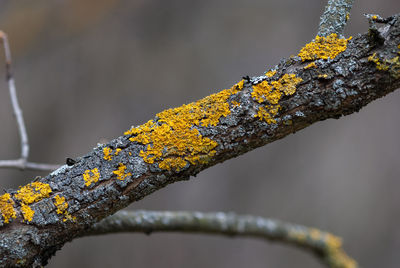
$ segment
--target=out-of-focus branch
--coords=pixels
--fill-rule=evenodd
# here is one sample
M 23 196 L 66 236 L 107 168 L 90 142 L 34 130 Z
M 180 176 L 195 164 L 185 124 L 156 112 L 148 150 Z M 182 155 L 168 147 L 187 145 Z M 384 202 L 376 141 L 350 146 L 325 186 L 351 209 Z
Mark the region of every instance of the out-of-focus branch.
M 143 232 L 149 234 L 153 232 L 171 232 L 212 234 L 230 236 L 250 237 L 282 242 L 309 250 L 316 254 L 319 259 L 329 267 L 334 268 L 352 268 L 357 267 L 356 262 L 343 251 L 341 244 L 341 239 L 327 232 L 324 232 L 317 229 L 266 218 L 246 215 L 237 215 L 233 213 L 224 213 L 222 212 L 212 213 L 190 212 L 180 211 L 120 211 L 92 226 L 87 232 L 81 236 L 96 235 L 124 232 Z
M 17 159 L 15 160 L 0 160 L 0 168 L 15 168 L 25 170 L 33 170 L 50 171 L 54 170 L 60 167 L 60 165 L 47 164 L 43 163 L 37 163 L 24 161 L 23 159 Z
M 350 15 L 350 11 L 352 7 L 354 0 L 329 0 L 324 12 L 320 19 L 319 29 L 318 36 L 323 36 L 325 37 L 333 33 L 335 33 L 342 37 L 342 35 L 345 27 Z
M 5 57 L 5 61 L 6 79 L 8 84 L 12 106 L 15 118 L 16 118 L 21 145 L 21 158 L 14 160 L 0 160 L 0 168 L 15 168 L 22 169 L 45 170 L 50 171 L 56 169 L 60 165 L 55 165 L 34 163 L 28 162 L 29 150 L 29 146 L 28 137 L 25 125 L 22 111 L 19 105 L 16 90 L 15 83 L 12 72 L 11 67 L 11 51 L 10 49 L 7 35 L 2 31 L 0 31 L 0 38 L 3 42 Z

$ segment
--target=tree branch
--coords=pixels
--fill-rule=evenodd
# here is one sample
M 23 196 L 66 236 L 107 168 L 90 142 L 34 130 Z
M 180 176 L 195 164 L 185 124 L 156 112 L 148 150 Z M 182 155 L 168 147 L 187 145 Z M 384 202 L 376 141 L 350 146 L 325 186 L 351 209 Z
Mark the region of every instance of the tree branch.
M 173 182 L 184 180 L 211 166 L 287 136 L 316 122 L 330 118 L 338 118 L 355 112 L 372 101 L 393 91 L 400 86 L 400 69 L 399 64 L 400 22 L 399 15 L 395 15 L 391 23 L 377 32 L 385 42 L 377 42 L 376 38 L 366 33 L 350 40 L 333 37 L 319 39 L 306 45 L 297 56 L 284 61 L 263 76 L 245 78 L 229 90 L 224 90 L 193 103 L 159 113 L 154 119 L 136 128 L 132 128 L 119 137 L 105 145 L 101 145 L 69 166 L 65 165 L 47 176 L 16 190 L 11 190 L 0 197 L 1 223 L 0 242 L 0 266 L 38 266 L 43 264 L 66 242 L 85 233 L 90 226 L 126 206 Z
M 271 241 L 279 241 L 311 251 L 324 263 L 329 267 L 333 268 L 346 267 L 351 268 L 356 267 L 356 262 L 346 255 L 341 246 L 341 239 L 329 233 L 321 231 L 317 229 L 260 217 L 245 215 L 236 215 L 233 213 L 222 213 L 224 212 L 211 213 L 172 211 L 120 211 L 115 214 L 97 223 L 89 229 L 83 236 L 96 235 L 125 232 L 143 232 L 149 234 L 155 232 L 177 232 L 192 233 L 215 234 L 230 236 L 250 237 L 264 239 Z
M 29 146 L 28 137 L 21 108 L 20 108 L 16 91 L 15 82 L 12 74 L 11 67 L 12 60 L 11 59 L 11 51 L 10 49 L 7 35 L 2 31 L 0 31 L 0 38 L 3 42 L 5 57 L 6 69 L 6 79 L 8 84 L 12 106 L 15 118 L 17 123 L 21 146 L 21 158 L 14 160 L 0 160 L 0 168 L 17 168 L 22 169 L 43 170 L 50 171 L 54 170 L 61 165 L 56 165 L 44 164 L 28 162 L 29 150 Z
M 342 37 L 343 32 L 348 20 L 350 15 L 350 11 L 355 0 L 329 0 L 324 12 L 320 19 L 319 29 L 318 36 L 323 36 L 325 37 L 333 33 L 335 33 Z

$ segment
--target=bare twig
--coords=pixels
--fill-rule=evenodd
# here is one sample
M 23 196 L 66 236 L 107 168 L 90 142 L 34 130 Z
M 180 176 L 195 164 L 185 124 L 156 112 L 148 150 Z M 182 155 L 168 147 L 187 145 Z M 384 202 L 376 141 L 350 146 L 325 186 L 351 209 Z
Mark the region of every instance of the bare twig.
M 60 165 L 47 164 L 43 163 L 39 163 L 29 162 L 23 161 L 23 159 L 17 159 L 15 160 L 1 160 L 0 163 L 0 168 L 14 168 L 21 169 L 34 170 L 51 171 L 56 169 L 60 167 Z
M 3 42 L 5 55 L 6 69 L 6 79 L 8 83 L 11 100 L 13 109 L 17 122 L 19 133 L 21 140 L 21 159 L 26 162 L 29 154 L 29 147 L 28 138 L 24 121 L 22 111 L 19 105 L 18 100 L 16 93 L 15 83 L 12 75 L 11 66 L 11 52 L 9 46 L 7 35 L 2 31 L 0 31 L 0 38 Z
M 187 212 L 183 211 L 121 211 L 97 223 L 89 230 L 81 235 L 83 236 L 125 232 L 143 232 L 148 234 L 154 232 L 175 232 L 215 234 L 229 236 L 236 236 L 251 237 L 283 242 L 306 249 L 310 250 L 318 256 L 328 267 L 343 268 L 350 268 L 357 267 L 356 263 L 353 259 L 346 255 L 341 246 L 341 239 L 327 232 L 324 232 L 317 229 L 260 217 L 219 212 L 215 213 Z
M 323 36 L 325 37 L 333 33 L 335 33 L 342 37 L 342 35 L 345 27 L 350 15 L 350 11 L 352 7 L 354 0 L 329 0 L 324 12 L 320 19 L 319 29 L 318 36 Z
M 29 146 L 28 137 L 21 108 L 20 108 L 16 92 L 15 82 L 12 74 L 11 67 L 11 53 L 8 41 L 7 35 L 2 31 L 0 31 L 0 38 L 3 42 L 4 48 L 6 68 L 6 79 L 8 84 L 12 106 L 15 118 L 16 118 L 19 133 L 21 144 L 21 157 L 16 160 L 0 160 L 0 167 L 9 168 L 27 169 L 40 170 L 53 170 L 60 166 L 59 165 L 55 165 L 34 163 L 28 162 L 29 150 Z

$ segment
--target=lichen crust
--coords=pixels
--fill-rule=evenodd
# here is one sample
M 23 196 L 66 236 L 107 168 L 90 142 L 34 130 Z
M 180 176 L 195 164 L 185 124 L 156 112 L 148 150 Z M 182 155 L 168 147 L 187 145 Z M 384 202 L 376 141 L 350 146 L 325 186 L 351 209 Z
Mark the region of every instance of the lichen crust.
M 195 126 L 200 126 L 204 127 L 215 126 L 219 123 L 219 118 L 228 116 L 231 112 L 229 105 L 228 98 L 243 89 L 244 81 L 242 80 L 230 89 L 223 90 L 219 93 L 213 94 L 195 102 L 175 108 L 166 110 L 156 115 L 157 120 L 151 120 L 140 126 L 132 128 L 124 133 L 126 135 L 134 135 L 129 140 L 140 144 L 147 145 L 145 150 L 141 150 L 139 155 L 143 158 L 146 163 L 152 164 L 158 162 L 159 168 L 166 170 L 173 170 L 178 172 L 189 164 L 206 164 L 216 153 L 217 142 L 201 135 L 199 131 Z
M 96 168 L 89 170 L 85 170 L 85 171 L 82 176 L 85 183 L 85 186 L 89 186 L 93 183 L 94 183 L 98 182 L 100 175 L 99 170 Z
M 32 221 L 35 211 L 28 205 L 37 202 L 43 199 L 48 197 L 52 191 L 50 185 L 45 183 L 39 182 L 32 182 L 20 188 L 14 196 L 18 200 L 21 202 L 21 210 L 24 220 L 28 222 Z
M 253 86 L 253 90 L 251 96 L 259 103 L 266 103 L 266 105 L 259 108 L 255 116 L 262 120 L 266 121 L 269 124 L 276 123 L 275 117 L 281 108 L 279 102 L 283 95 L 293 95 L 296 90 L 296 86 L 302 81 L 302 78 L 298 77 L 294 74 L 284 74 L 280 79 L 269 82 L 267 81 L 263 81 Z
M 132 175 L 129 171 L 127 174 L 126 169 L 126 165 L 125 165 L 121 163 L 119 163 L 119 166 L 117 170 L 113 171 L 113 174 L 117 175 L 117 179 L 119 180 L 123 180 L 127 177 Z
M 337 33 L 333 33 L 326 37 L 320 36 L 317 35 L 314 40 L 301 49 L 298 55 L 301 59 L 304 63 L 304 61 L 321 59 L 333 59 L 342 52 L 346 50 L 348 41 L 352 39 L 352 36 L 347 39 L 342 38 L 338 38 Z
M 65 198 L 59 195 L 56 195 L 54 198 L 54 205 L 56 206 L 57 210 L 57 214 L 61 214 L 63 217 L 63 222 L 66 222 L 67 220 L 71 221 L 75 221 L 76 219 L 76 217 L 71 215 L 67 210 L 69 205 L 68 204 Z
M 0 211 L 3 218 L 4 223 L 9 223 L 11 219 L 15 219 L 16 217 L 16 211 L 14 208 L 14 204 L 15 204 L 9 193 L 6 193 L 0 196 Z

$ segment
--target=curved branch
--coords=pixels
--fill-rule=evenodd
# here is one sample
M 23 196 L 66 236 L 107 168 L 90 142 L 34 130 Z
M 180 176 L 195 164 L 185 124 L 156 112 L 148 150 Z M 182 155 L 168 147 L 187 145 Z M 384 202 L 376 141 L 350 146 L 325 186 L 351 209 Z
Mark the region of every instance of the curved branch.
M 2 40 L 4 48 L 6 68 L 6 79 L 8 84 L 9 90 L 13 111 L 17 124 L 19 134 L 20 138 L 21 148 L 21 158 L 14 160 L 0 160 L 0 168 L 11 168 L 36 170 L 53 171 L 61 165 L 56 165 L 37 163 L 28 162 L 29 150 L 29 146 L 28 137 L 25 125 L 23 114 L 19 104 L 16 90 L 15 83 L 11 69 L 11 65 L 12 61 L 11 56 L 11 51 L 9 45 L 7 34 L 0 30 L 0 39 Z
M 14 80 L 11 69 L 11 52 L 9 47 L 8 38 L 6 34 L 2 31 L 0 31 L 0 38 L 3 42 L 5 55 L 6 67 L 6 77 L 9 87 L 10 96 L 13 109 L 16 119 L 20 137 L 21 141 L 21 159 L 26 162 L 29 154 L 29 147 L 28 138 L 25 125 L 23 116 L 22 111 L 19 105 L 18 100 L 16 93 L 16 89 Z
M 250 237 L 282 242 L 312 251 L 319 259 L 329 267 L 334 268 L 354 268 L 358 266 L 355 261 L 346 255 L 341 246 L 341 239 L 329 233 L 321 231 L 317 229 L 260 217 L 219 212 L 215 213 L 187 212 L 183 211 L 120 211 L 115 214 L 97 223 L 81 236 L 98 235 L 123 232 L 143 232 L 149 234 L 155 232 L 169 232 L 192 233 L 213 234 L 231 236 Z
M 400 15 L 396 15 L 387 26 L 378 31 L 383 43 L 367 33 L 350 40 L 332 38 L 328 40 L 321 38 L 320 43 L 309 43 L 299 56 L 284 60 L 272 70 L 259 77 L 247 77 L 229 90 L 224 90 L 193 103 L 159 113 L 154 119 L 138 127 L 132 129 L 105 145 L 100 145 L 86 155 L 71 162 L 70 166 L 65 165 L 45 177 L 16 190 L 11 190 L 0 197 L 1 220 L 0 245 L 0 266 L 38 266 L 44 264 L 66 242 L 83 234 L 93 224 L 138 200 L 171 183 L 190 178 L 206 168 L 287 136 L 316 122 L 330 118 L 336 118 L 353 113 L 374 100 L 392 92 L 400 86 L 400 65 L 399 61 L 400 41 Z

